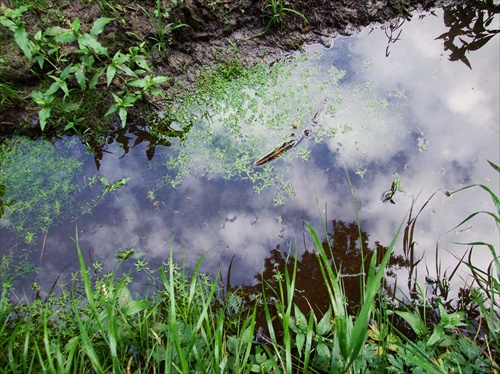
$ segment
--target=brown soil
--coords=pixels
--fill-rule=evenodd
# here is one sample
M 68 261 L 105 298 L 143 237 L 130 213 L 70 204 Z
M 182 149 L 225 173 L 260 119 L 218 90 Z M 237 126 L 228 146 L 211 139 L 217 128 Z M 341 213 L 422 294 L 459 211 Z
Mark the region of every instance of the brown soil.
M 380 23 L 408 15 L 408 11 L 424 10 L 443 5 L 441 0 L 331 0 L 284 1 L 284 5 L 303 15 L 307 21 L 293 12 L 283 11 L 283 17 L 272 22 L 270 8 L 265 6 L 274 0 L 189 0 L 179 1 L 177 6 L 167 9 L 170 18 L 163 20 L 165 24 L 184 24 L 189 26 L 176 29 L 168 35 L 169 47 L 163 52 L 153 47 L 153 39 L 158 37 L 156 29 L 139 4 L 152 15 L 156 9 L 156 1 L 141 0 L 132 5 L 121 5 L 117 2 L 111 2 L 122 19 L 114 21 L 107 26 L 99 38 L 110 50 L 110 54 L 119 49 L 123 50 L 144 40 L 151 49 L 151 64 L 156 74 L 172 77 L 171 88 L 181 83 L 192 86 L 201 67 L 226 64 L 235 57 L 243 64 L 252 64 L 258 61 L 271 61 L 282 54 L 299 49 L 306 43 L 321 43 L 329 47 L 333 39 L 340 35 L 349 35 L 372 23 Z M 115 14 L 110 10 L 105 15 L 96 2 L 69 1 L 66 5 L 43 12 L 30 10 L 28 24 L 30 36 L 44 24 L 44 29 L 54 24 L 69 24 L 76 18 L 80 19 L 83 27 L 90 27 L 97 18 L 105 16 L 111 17 Z M 29 110 L 32 104 L 29 98 L 15 107 L 3 105 L 0 109 L 0 137 L 7 135 L 31 122 L 31 129 L 37 131 L 37 120 Z M 9 69 L 0 69 L 0 83 L 4 82 L 21 90 L 30 91 L 37 81 L 19 52 L 18 57 L 8 60 Z M 0 51 L 5 52 L 9 32 L 0 25 Z M 411 2 L 411 6 L 404 8 L 399 4 Z M 15 47 L 11 39 L 11 49 Z M 163 1 L 169 4 L 173 1 Z

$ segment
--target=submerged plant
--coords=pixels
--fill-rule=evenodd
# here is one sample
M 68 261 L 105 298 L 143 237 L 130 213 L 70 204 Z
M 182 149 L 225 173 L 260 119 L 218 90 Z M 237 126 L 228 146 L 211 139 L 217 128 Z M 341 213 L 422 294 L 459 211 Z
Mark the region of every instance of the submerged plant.
M 32 242 L 34 238 L 40 231 L 45 232 L 56 222 L 64 217 L 68 212 L 67 207 L 71 206 L 78 187 L 74 180 L 75 175 L 80 171 L 82 163 L 71 157 L 66 157 L 57 153 L 54 145 L 46 140 L 32 141 L 22 136 L 0 145 L 0 167 L 2 171 L 0 175 L 0 184 L 5 186 L 5 192 L 2 198 L 5 212 L 1 220 L 2 225 L 9 227 L 16 232 L 28 242 Z

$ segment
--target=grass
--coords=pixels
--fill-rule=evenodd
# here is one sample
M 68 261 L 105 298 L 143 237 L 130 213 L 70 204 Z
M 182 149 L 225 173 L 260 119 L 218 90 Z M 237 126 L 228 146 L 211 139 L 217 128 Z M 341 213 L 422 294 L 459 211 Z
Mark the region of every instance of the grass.
M 405 241 L 413 242 L 414 219 L 402 223 L 389 247 L 372 250 L 360 239 L 356 250 L 364 250 L 358 276 L 362 292 L 357 308 L 348 308 L 352 300 L 345 282 L 354 274 L 342 273 L 342 260 L 337 259 L 339 245 L 326 239 L 322 241 L 314 228 L 306 224 L 315 250 L 304 254 L 302 260 L 274 251 L 272 276 L 263 276 L 258 287 L 230 287 L 230 270 L 224 287 L 220 273 L 212 278 L 200 272 L 203 255 L 190 271 L 174 262 L 172 245 L 165 262 L 154 275 L 142 259 L 131 273 L 120 274 L 120 265 L 111 273 L 99 274 L 100 264 L 87 265 L 76 233 L 75 240 L 80 266 L 79 272 L 72 275 L 72 285 L 54 284 L 48 296 L 15 301 L 14 277 L 3 277 L 0 299 L 0 373 L 52 372 L 183 373 L 195 372 L 212 373 L 234 372 L 241 373 L 391 373 L 414 372 L 438 373 L 459 372 L 467 373 L 498 372 L 500 317 L 499 259 L 492 245 L 480 242 L 470 244 L 469 255 L 457 260 L 469 268 L 475 282 L 464 286 L 455 308 L 449 301 L 427 294 L 424 286 L 416 285 L 422 303 L 404 302 L 397 303 L 386 282 L 399 232 L 407 232 Z M 300 295 L 301 277 L 305 272 L 311 279 L 317 275 L 326 288 L 326 310 L 320 312 Z M 138 273 L 148 274 L 152 291 L 133 296 L 129 286 Z M 493 256 L 490 268 L 481 269 L 473 265 L 471 253 L 482 246 Z M 353 223 L 353 236 L 366 237 L 357 224 Z M 486 187 L 480 185 L 497 204 L 499 198 Z M 314 268 L 303 268 L 307 260 L 315 260 Z M 497 213 L 487 212 L 498 222 Z M 472 214 L 459 225 L 474 218 Z

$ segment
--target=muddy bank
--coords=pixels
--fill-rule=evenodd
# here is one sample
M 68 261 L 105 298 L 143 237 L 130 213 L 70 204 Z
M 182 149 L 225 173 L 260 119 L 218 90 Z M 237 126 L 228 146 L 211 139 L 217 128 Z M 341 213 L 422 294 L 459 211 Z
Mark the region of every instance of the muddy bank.
M 336 36 L 353 34 L 360 28 L 370 24 L 405 18 L 410 19 L 412 13 L 443 5 L 443 1 L 425 0 L 412 1 L 398 0 L 353 0 L 333 1 L 319 0 L 294 2 L 235 0 L 210 1 L 206 0 L 188 0 L 181 2 L 163 2 L 158 13 L 157 2 L 140 1 L 132 5 L 118 2 L 106 7 L 104 2 L 69 2 L 62 5 L 50 5 L 44 9 L 33 7 L 25 15 L 27 32 L 31 35 L 51 27 L 68 27 L 75 18 L 81 19 L 82 29 L 89 29 L 98 17 L 110 17 L 115 18 L 98 37 L 111 56 L 119 50 L 125 51 L 132 45 L 144 43 L 149 53 L 148 59 L 155 75 L 162 75 L 172 78 L 162 87 L 167 93 L 167 99 L 145 100 L 149 108 L 154 110 L 168 106 L 173 94 L 180 87 L 193 87 L 202 67 L 226 67 L 229 76 L 242 67 L 261 61 L 269 62 L 284 53 L 300 49 L 306 43 L 321 43 L 328 47 Z M 0 51 L 4 57 L 1 62 L 0 81 L 19 92 L 19 97 L 3 103 L 0 112 L 0 136 L 8 135 L 20 130 L 37 133 L 39 129 L 36 107 L 30 97 L 30 91 L 44 83 L 50 73 L 50 67 L 41 68 L 29 64 L 15 44 L 11 34 L 5 27 L 1 26 Z M 100 111 L 94 104 L 92 116 L 100 120 L 111 103 L 109 96 Z M 123 87 L 107 87 L 102 81 L 97 90 L 113 92 Z M 114 127 L 117 123 L 109 120 L 106 126 Z M 90 121 L 89 127 L 97 126 Z

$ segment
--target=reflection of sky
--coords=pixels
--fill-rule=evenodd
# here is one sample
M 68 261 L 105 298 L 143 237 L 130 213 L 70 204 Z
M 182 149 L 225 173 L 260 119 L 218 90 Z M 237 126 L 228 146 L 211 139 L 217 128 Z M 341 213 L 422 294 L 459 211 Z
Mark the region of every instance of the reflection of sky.
M 367 94 L 355 95 L 345 85 L 341 92 L 347 110 L 332 117 L 324 116 L 321 121 L 349 123 L 352 129 L 325 141 L 324 145 L 315 145 L 313 139 L 306 138 L 298 147 L 308 147 L 312 151 L 309 161 L 295 160 L 291 171 L 284 175 L 293 186 L 296 194 L 279 207 L 273 207 L 274 190 L 268 189 L 257 195 L 248 179 L 232 182 L 216 177 L 186 177 L 181 186 L 160 188 L 153 200 L 147 199 L 147 193 L 154 185 L 160 171 L 150 168 L 143 150 L 134 149 L 121 160 L 119 149 L 104 158 L 99 174 L 113 181 L 125 176 L 132 178 L 128 185 L 109 195 L 92 213 L 77 220 L 81 248 L 111 268 L 117 263 L 113 255 L 117 250 L 132 246 L 154 265 L 167 260 L 171 243 L 179 260 L 183 258 L 191 265 L 209 250 L 202 269 L 215 273 L 219 266 L 224 270 L 234 254 L 233 281 L 250 281 L 252 276 L 261 269 L 264 257 L 277 245 L 303 248 L 303 219 L 314 222 L 319 232 L 319 213 L 349 222 L 354 219 L 354 210 L 343 164 L 347 166 L 354 188 L 363 229 L 383 245 L 388 245 L 415 198 L 417 211 L 434 192 L 440 190 L 421 214 L 416 229 L 417 251 L 425 251 L 431 268 L 437 240 L 444 265 L 454 266 L 449 252 L 460 254 L 466 249 L 451 242 L 488 241 L 499 246 L 498 236 L 491 218 L 477 217 L 461 229 L 446 233 L 473 211 L 494 209 L 486 192 L 472 189 L 450 198 L 444 196 L 444 190 L 458 188 L 470 183 L 485 183 L 494 191 L 499 192 L 499 177 L 487 163 L 487 159 L 499 164 L 499 36 L 468 56 L 473 71 L 460 62 L 449 62 L 441 42 L 434 39 L 443 32 L 442 17 L 415 18 L 404 25 L 401 40 L 390 46 L 390 57 L 385 57 L 386 37 L 382 29 L 366 30 L 356 37 L 338 40 L 331 50 L 311 46 L 310 51 L 323 53 L 319 63 L 326 70 L 334 63 L 348 70 L 347 77 L 360 86 L 372 81 L 376 97 L 392 102 L 396 93 L 404 94 L 406 107 L 397 112 L 390 111 L 377 118 L 361 110 L 355 100 L 368 100 Z M 44 266 L 49 273 L 56 273 L 62 267 L 49 263 L 54 258 L 69 261 L 74 252 L 74 244 L 52 228 L 47 238 Z M 394 173 L 399 173 L 405 193 L 395 194 L 396 205 L 380 202 L 381 193 L 390 188 Z M 75 223 L 67 223 L 62 230 L 73 237 Z M 486 255 L 479 259 L 484 267 L 492 258 Z M 418 146 L 419 138 L 428 147 L 421 152 Z M 362 178 L 354 173 L 357 169 L 366 171 Z M 160 162 L 159 148 L 153 162 Z

